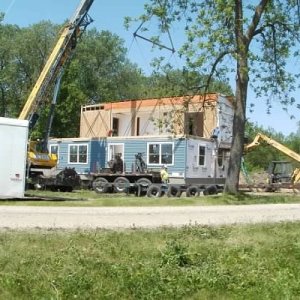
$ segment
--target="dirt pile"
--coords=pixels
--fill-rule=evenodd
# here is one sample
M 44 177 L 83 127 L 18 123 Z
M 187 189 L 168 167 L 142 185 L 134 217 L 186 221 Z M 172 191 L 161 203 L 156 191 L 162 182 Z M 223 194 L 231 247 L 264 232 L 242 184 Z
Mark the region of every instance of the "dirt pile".
M 260 171 L 258 172 L 254 172 L 247 175 L 249 176 L 245 176 L 241 171 L 240 178 L 240 184 L 266 184 L 267 182 L 268 177 L 268 173 L 264 171 Z

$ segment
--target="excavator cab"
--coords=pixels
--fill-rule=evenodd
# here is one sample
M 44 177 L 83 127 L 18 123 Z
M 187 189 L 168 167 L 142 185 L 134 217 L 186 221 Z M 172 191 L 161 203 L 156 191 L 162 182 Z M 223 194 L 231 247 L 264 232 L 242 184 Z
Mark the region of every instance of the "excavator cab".
M 290 161 L 272 161 L 269 166 L 268 169 L 268 173 L 269 177 L 268 178 L 270 184 L 275 183 L 291 183 L 292 179 L 293 171 L 293 167 Z
M 55 167 L 57 164 L 57 156 L 56 154 L 52 154 L 47 151 L 43 151 L 42 141 L 30 141 L 28 145 L 27 160 L 30 165 L 31 168 L 50 168 L 48 169 Z

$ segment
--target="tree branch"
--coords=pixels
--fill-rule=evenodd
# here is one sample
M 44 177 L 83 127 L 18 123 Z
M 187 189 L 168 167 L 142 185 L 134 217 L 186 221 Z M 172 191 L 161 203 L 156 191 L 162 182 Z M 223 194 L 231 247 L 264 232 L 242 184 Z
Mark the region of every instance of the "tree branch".
M 253 36 L 255 36 L 259 34 L 263 34 L 264 30 L 269 27 L 273 29 L 274 27 L 275 29 L 275 25 L 279 25 L 280 26 L 286 31 L 290 33 L 296 40 L 300 42 L 300 38 L 299 35 L 295 34 L 295 33 L 289 25 L 293 26 L 296 24 L 288 24 L 277 21 L 273 23 L 268 23 L 263 26 L 259 28 L 254 31 Z
M 253 37 L 259 22 L 266 6 L 270 0 L 261 0 L 258 6 L 256 7 L 255 12 L 253 16 L 251 24 L 250 24 L 248 29 L 246 35 L 247 44 L 249 44 Z
M 213 76 L 216 70 L 217 66 L 222 59 L 228 54 L 232 54 L 236 52 L 232 51 L 228 51 L 221 52 L 218 56 L 213 64 L 213 65 L 211 69 L 210 73 L 206 82 L 204 93 L 205 94 L 207 93 L 209 86 L 211 82 Z

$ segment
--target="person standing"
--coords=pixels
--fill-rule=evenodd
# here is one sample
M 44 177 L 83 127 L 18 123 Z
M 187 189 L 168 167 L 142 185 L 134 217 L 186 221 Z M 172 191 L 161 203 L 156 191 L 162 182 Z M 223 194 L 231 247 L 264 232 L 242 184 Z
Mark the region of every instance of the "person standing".
M 169 176 L 168 172 L 167 167 L 168 166 L 164 165 L 161 170 L 160 172 L 162 183 L 166 183 L 165 184 L 169 182 Z

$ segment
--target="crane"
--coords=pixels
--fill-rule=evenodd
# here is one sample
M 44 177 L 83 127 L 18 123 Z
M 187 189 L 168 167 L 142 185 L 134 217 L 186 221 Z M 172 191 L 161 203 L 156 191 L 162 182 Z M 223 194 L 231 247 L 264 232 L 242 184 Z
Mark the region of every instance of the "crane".
M 58 39 L 40 74 L 27 99 L 23 108 L 18 117 L 21 120 L 29 120 L 29 129 L 33 128 L 38 118 L 38 110 L 42 102 L 45 101 L 46 94 L 51 86 L 55 83 L 54 93 L 47 124 L 45 136 L 42 146 L 36 141 L 30 141 L 28 146 L 27 159 L 27 163 L 29 170 L 29 174 L 43 174 L 43 169 L 51 169 L 57 165 L 57 156 L 48 152 L 47 147 L 48 139 L 52 124 L 54 109 L 62 75 L 65 66 L 72 56 L 78 40 L 87 27 L 93 20 L 88 14 L 88 12 L 94 0 L 81 0 L 74 14 L 64 26 L 61 31 Z M 34 169 L 38 169 L 38 171 L 34 171 Z
M 60 36 L 49 57 L 32 90 L 18 118 L 19 119 L 31 121 L 34 117 L 34 115 L 49 86 L 55 80 L 58 73 L 70 57 L 72 52 L 75 48 L 78 39 L 85 29 L 92 21 L 92 20 L 88 14 L 88 11 L 94 0 L 82 0 L 74 15 L 64 27 L 61 32 Z
M 261 133 L 258 133 L 255 137 L 253 141 L 245 146 L 244 148 L 244 152 L 248 152 L 259 145 L 260 145 L 261 141 L 265 142 L 269 145 L 278 150 L 287 156 L 299 163 L 300 161 L 300 154 L 297 153 L 285 146 L 273 139 Z M 277 182 L 280 181 L 278 174 L 274 174 L 274 171 L 276 167 L 276 165 L 280 165 L 285 166 L 285 169 L 287 169 L 286 167 L 288 163 L 289 162 L 285 162 L 281 161 L 282 162 L 272 162 L 271 166 L 269 168 L 270 174 L 272 178 L 270 179 L 271 183 Z M 291 181 L 294 183 L 299 183 L 300 181 L 300 170 L 299 168 L 295 168 L 290 177 L 291 177 Z

